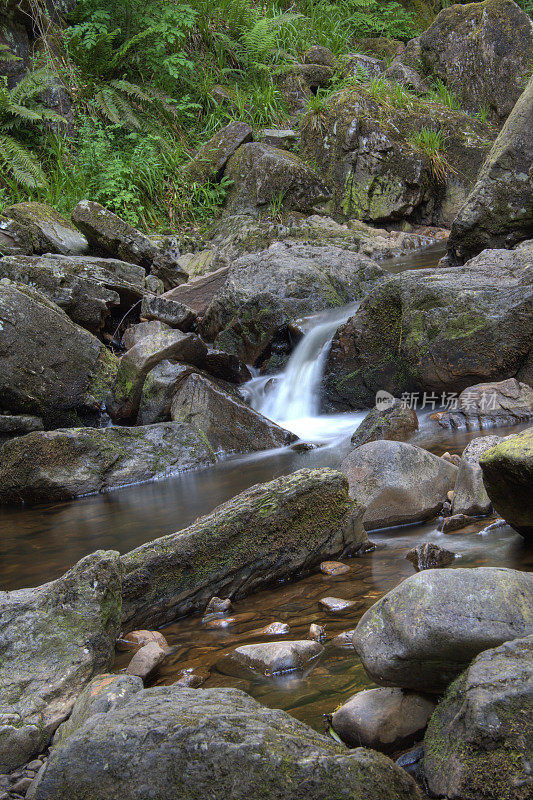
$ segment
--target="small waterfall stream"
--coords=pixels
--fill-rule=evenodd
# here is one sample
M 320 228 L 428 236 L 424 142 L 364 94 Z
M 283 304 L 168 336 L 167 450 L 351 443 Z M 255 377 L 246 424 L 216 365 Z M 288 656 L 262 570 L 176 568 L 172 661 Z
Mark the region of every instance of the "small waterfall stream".
M 307 318 L 302 326 L 306 332 L 292 354 L 283 373 L 275 376 L 256 376 L 243 389 L 252 406 L 263 415 L 295 433 L 305 441 L 325 443 L 352 433 L 365 414 L 350 413 L 327 415 L 320 415 L 320 390 L 326 360 L 335 331 L 356 312 L 359 302 Z

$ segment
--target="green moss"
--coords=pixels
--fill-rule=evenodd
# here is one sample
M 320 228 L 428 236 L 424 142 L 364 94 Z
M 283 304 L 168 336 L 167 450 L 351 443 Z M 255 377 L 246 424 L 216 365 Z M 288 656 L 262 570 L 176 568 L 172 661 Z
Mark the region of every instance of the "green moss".
M 102 346 L 93 370 L 89 378 L 89 384 L 87 390 L 88 397 L 100 405 L 104 402 L 106 396 L 117 374 L 119 361 L 106 347 Z

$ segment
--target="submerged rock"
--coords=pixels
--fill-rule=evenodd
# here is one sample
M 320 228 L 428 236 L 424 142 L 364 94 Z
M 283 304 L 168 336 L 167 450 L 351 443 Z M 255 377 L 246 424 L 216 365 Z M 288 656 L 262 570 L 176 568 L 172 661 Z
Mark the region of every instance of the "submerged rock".
M 533 176 L 531 166 L 533 159 L 533 128 L 531 121 L 533 114 L 533 78 L 531 78 L 525 90 L 519 99 L 487 156 L 475 184 L 453 223 L 448 246 L 451 260 L 462 263 L 486 248 L 510 247 L 523 240 L 531 238 L 533 231 Z M 511 35 L 518 46 L 523 47 L 514 30 Z M 506 92 L 507 86 L 502 83 L 502 89 Z
M 319 604 L 321 608 L 331 614 L 343 614 L 353 609 L 356 604 L 355 601 L 334 597 L 324 597 L 319 600 Z
M 347 481 L 340 473 L 327 469 L 305 470 L 251 487 L 183 530 L 146 544 L 123 556 L 125 570 L 124 599 L 124 628 L 128 630 L 138 627 L 162 625 L 190 612 L 203 610 L 213 593 L 236 599 L 274 581 L 314 567 L 323 559 L 357 551 L 367 540 L 361 521 L 361 509 L 349 496 Z
M 356 448 L 341 462 L 341 470 L 348 478 L 351 493 L 366 509 L 363 519 L 366 530 L 389 527 L 431 519 L 440 511 L 448 491 L 454 487 L 457 475 L 457 467 L 421 448 L 405 443 L 386 441 L 375 441 Z
M 0 280 L 0 394 L 3 408 L 17 414 L 37 415 L 48 421 L 62 420 L 74 411 L 99 410 L 117 369 L 117 359 L 90 333 L 73 323 L 57 305 L 32 288 L 5 280 Z
M 244 453 L 285 446 L 298 439 L 295 435 L 279 426 L 248 406 L 234 398 L 203 376 L 194 372 L 180 383 L 171 404 L 171 419 L 176 422 L 186 422 L 205 437 L 215 452 L 232 453 Z
M 460 797 L 469 800 L 523 800 L 531 796 L 532 781 L 530 765 L 533 753 L 533 635 L 507 642 L 496 648 L 482 652 L 449 688 L 430 721 L 424 740 L 424 773 L 430 790 L 435 796 Z
M 427 570 L 409 577 L 382 598 L 363 615 L 355 631 L 354 644 L 367 672 L 378 684 L 399 687 L 439 694 L 470 662 L 481 651 L 509 640 L 533 634 L 533 575 L 509 569 L 481 567 L 472 569 Z
M 48 205 L 35 202 L 23 202 L 3 209 L 4 214 L 13 219 L 27 230 L 32 242 L 32 251 L 36 253 L 55 253 L 74 256 L 86 254 L 89 249 L 88 241 L 72 223 Z
M 422 695 L 396 688 L 379 688 L 358 692 L 333 713 L 331 720 L 332 728 L 349 747 L 367 747 L 387 753 L 391 753 L 406 747 L 421 739 L 430 718 L 436 706 L 435 701 Z
M 380 440 L 407 441 L 418 429 L 418 419 L 414 410 L 400 400 L 394 399 L 394 403 L 390 407 L 383 409 L 376 407 L 369 412 L 352 436 L 351 442 L 354 446 L 358 447 L 373 441 Z
M 109 427 L 104 429 L 78 428 L 35 432 L 9 441 L 3 446 L 0 468 L 0 502 L 48 502 L 70 499 L 87 494 L 106 491 L 117 487 L 150 480 L 177 472 L 213 463 L 216 457 L 204 438 L 191 426 L 184 423 L 162 423 L 135 428 Z
M 0 771 L 7 772 L 19 767 L 44 750 L 58 725 L 68 716 L 78 694 L 91 679 L 100 672 L 108 670 L 113 660 L 114 644 L 120 629 L 121 595 L 121 566 L 118 553 L 111 551 L 98 551 L 83 559 L 59 579 L 39 587 L 0 593 Z
M 232 689 L 207 689 L 199 691 L 178 686 L 147 689 L 134 695 L 124 707 L 93 717 L 61 746 L 53 750 L 35 796 L 35 800 L 61 800 L 65 797 L 91 796 L 93 800 L 137 800 L 208 796 L 213 800 L 282 797 L 286 800 L 299 800 L 304 786 L 309 800 L 332 800 L 337 797 L 371 800 L 418 800 L 419 793 L 412 779 L 383 755 L 362 749 L 351 752 L 280 710 L 266 709 L 242 692 Z
M 258 673 L 268 677 L 296 671 L 301 672 L 308 669 L 312 664 L 323 652 L 323 647 L 316 641 L 303 640 L 299 641 L 270 642 L 262 644 L 244 645 L 228 653 L 217 662 L 217 668 L 225 674 L 240 677 L 250 677 L 250 673 Z
M 533 534 L 533 428 L 529 428 L 524 432 L 508 438 L 493 448 L 483 453 L 479 461 L 483 474 L 483 482 L 488 495 L 498 513 L 519 533 L 526 538 L 531 538 Z
M 461 267 L 410 271 L 394 277 L 370 291 L 354 315 L 335 335 L 325 369 L 325 394 L 330 404 L 338 408 L 356 408 L 375 401 L 376 391 L 385 390 L 398 397 L 414 391 L 422 401 L 424 390 L 436 407 L 442 402 L 442 393 L 453 395 L 475 383 L 501 380 L 516 376 L 527 365 L 533 336 L 533 273 L 531 269 L 532 247 L 513 250 L 487 250 Z

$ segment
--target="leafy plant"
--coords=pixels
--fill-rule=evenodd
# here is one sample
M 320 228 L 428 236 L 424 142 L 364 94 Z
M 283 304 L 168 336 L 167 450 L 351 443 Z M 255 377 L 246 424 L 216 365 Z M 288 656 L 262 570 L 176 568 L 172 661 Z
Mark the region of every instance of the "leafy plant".
M 479 122 L 483 123 L 487 122 L 488 119 L 490 114 L 490 111 L 488 107 L 484 106 L 475 114 L 476 120 L 477 118 Z
M 0 76 L 0 158 L 1 174 L 5 177 L 11 177 L 17 183 L 28 188 L 44 187 L 47 182 L 46 176 L 37 158 L 20 139 L 33 127 L 41 128 L 46 124 L 64 122 L 63 118 L 39 103 L 37 99 L 50 82 L 50 75 L 44 70 L 28 73 L 17 85 L 9 90 L 6 76 Z
M 447 86 L 443 83 L 441 79 L 436 79 L 432 86 L 431 91 L 427 94 L 428 100 L 442 104 L 453 110 L 460 110 L 461 106 L 459 101 L 453 92 L 451 92 Z

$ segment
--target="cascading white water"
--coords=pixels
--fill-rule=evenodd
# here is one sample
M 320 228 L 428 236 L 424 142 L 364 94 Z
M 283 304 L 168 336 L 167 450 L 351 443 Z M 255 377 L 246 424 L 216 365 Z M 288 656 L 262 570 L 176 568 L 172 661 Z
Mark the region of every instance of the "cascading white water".
M 283 373 L 277 376 L 261 376 L 255 378 L 243 387 L 253 407 L 265 416 L 297 434 L 303 440 L 315 442 L 327 442 L 353 432 L 363 415 L 351 414 L 319 415 L 320 391 L 325 363 L 335 331 L 355 313 L 359 303 L 356 303 L 306 319 L 303 327 L 308 329 L 291 356 Z

